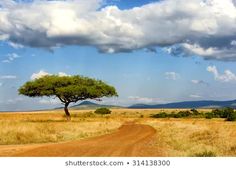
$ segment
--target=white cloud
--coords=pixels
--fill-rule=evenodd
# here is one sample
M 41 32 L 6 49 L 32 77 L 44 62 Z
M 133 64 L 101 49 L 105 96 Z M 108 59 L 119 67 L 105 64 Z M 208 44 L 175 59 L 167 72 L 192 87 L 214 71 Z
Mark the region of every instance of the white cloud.
M 61 77 L 66 76 L 71 76 L 63 72 L 59 72 L 58 75 L 59 76 Z
M 193 94 L 188 97 L 195 98 L 202 98 L 202 96 L 194 94 Z
M 52 75 L 52 74 L 45 71 L 43 70 L 41 70 L 37 73 L 33 73 L 31 76 L 31 80 L 39 79 L 40 78 L 48 75 Z M 66 76 L 71 76 L 63 72 L 59 72 L 57 75 L 61 77 Z
M 163 100 L 159 98 L 151 98 L 147 97 L 133 96 L 129 96 L 128 99 L 131 100 L 132 100 L 140 102 L 150 103 L 154 102 L 163 103 Z
M 229 70 L 225 70 L 223 74 L 220 74 L 217 69 L 216 66 L 208 66 L 207 69 L 207 71 L 212 73 L 214 76 L 215 80 L 219 81 L 224 82 L 236 81 L 236 75 L 232 72 Z
M 201 82 L 198 80 L 192 80 L 190 81 L 194 84 L 199 84 Z
M 50 75 L 49 73 L 44 71 L 45 70 L 41 70 L 37 73 L 33 73 L 31 76 L 31 80 L 39 79 L 40 78 L 45 76 Z
M 180 44 L 186 49 L 181 52 L 187 52 L 200 55 L 207 59 L 230 60 L 236 60 L 235 46 L 230 44 L 236 35 L 236 10 L 234 1 L 230 0 L 190 0 L 165 0 L 126 10 L 119 9 L 115 6 L 110 6 L 102 7 L 102 0 L 87 0 L 41 1 L 36 1 L 25 3 L 17 3 L 5 0 L 0 2 L 4 6 L 0 13 L 0 39 L 5 40 L 6 38 L 9 42 L 25 46 L 44 48 L 52 48 L 65 45 L 88 45 L 96 47 L 101 52 L 113 53 L 118 52 L 130 52 L 141 48 L 154 49 L 158 46 L 170 46 Z
M 13 75 L 2 75 L 1 77 L 0 75 L 0 79 L 16 79 L 17 77 Z
M 165 75 L 166 79 L 175 80 L 179 79 L 180 77 L 180 75 L 178 73 L 174 72 L 165 72 Z
M 5 63 L 9 63 L 13 61 L 18 58 L 20 58 L 20 56 L 18 54 L 14 53 L 10 53 L 8 54 L 7 55 L 7 59 L 6 59 L 1 62 Z
M 12 42 L 8 42 L 8 45 L 16 49 L 19 49 L 25 47 L 23 45 L 16 43 Z
M 232 45 L 232 42 L 229 43 L 228 46 L 220 47 L 212 47 L 206 46 L 206 47 L 199 45 L 201 44 L 194 43 L 196 44 L 186 43 L 182 43 L 178 45 L 170 47 L 165 48 L 165 51 L 170 54 L 178 56 L 187 56 L 196 55 L 201 56 L 205 59 L 209 60 L 216 59 L 214 60 L 231 61 L 236 61 L 236 45 Z M 222 42 L 217 42 L 220 43 L 224 43 L 224 41 Z M 221 45 L 223 44 L 219 44 L 217 45 Z
M 3 84 L 4 83 L 0 83 L 0 88 Z
M 211 47 L 206 49 L 203 48 L 197 44 L 192 44 L 184 43 L 182 44 L 185 49 L 197 55 L 206 56 L 210 56 L 217 53 L 217 49 Z

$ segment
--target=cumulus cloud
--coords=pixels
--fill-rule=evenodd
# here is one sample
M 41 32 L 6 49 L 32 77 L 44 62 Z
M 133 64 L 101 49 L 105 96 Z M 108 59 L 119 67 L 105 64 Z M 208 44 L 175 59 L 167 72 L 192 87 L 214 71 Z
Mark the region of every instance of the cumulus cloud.
M 179 79 L 180 77 L 180 75 L 178 73 L 174 72 L 165 72 L 165 75 L 166 79 L 175 80 Z
M 169 54 L 176 56 L 184 56 L 184 57 L 196 55 L 204 57 L 204 59 L 209 60 L 213 60 L 213 59 L 217 60 L 228 61 L 236 61 L 236 45 L 234 45 L 235 41 L 231 41 L 227 46 L 221 47 L 213 46 L 209 46 L 205 47 L 200 45 L 201 44 L 196 44 L 182 43 L 171 47 L 167 47 L 166 50 Z
M 13 75 L 2 75 L 1 77 L 0 75 L 0 79 L 16 79 L 17 77 Z
M 48 75 L 52 75 L 52 74 L 47 72 L 43 70 L 38 71 L 40 72 L 34 73 L 31 75 L 31 80 L 39 79 L 40 78 Z M 59 72 L 57 75 L 61 77 L 66 76 L 71 76 L 63 72 Z
M 37 73 L 33 73 L 31 76 L 31 80 L 39 79 L 40 78 L 45 76 L 50 75 L 49 73 L 43 70 L 41 70 Z
M 21 57 L 17 54 L 15 53 L 9 53 L 8 55 L 7 53 L 7 58 L 4 60 L 1 61 L 4 63 L 9 63 L 13 61 L 18 58 L 19 58 Z
M 229 70 L 225 70 L 223 74 L 220 74 L 217 69 L 216 66 L 208 66 L 207 69 L 207 71 L 212 73 L 214 76 L 215 80 L 223 82 L 227 82 L 236 81 L 236 75 L 232 72 Z
M 42 48 L 52 48 L 67 45 L 88 45 L 96 47 L 101 52 L 111 53 L 120 52 L 131 52 L 131 51 L 145 48 L 154 51 L 157 46 L 165 46 L 174 47 L 179 44 L 178 54 L 183 53 L 187 56 L 195 54 L 200 55 L 207 59 L 214 59 L 236 61 L 236 46 L 231 44 L 236 38 L 236 14 L 235 1 L 231 0 L 193 0 L 189 1 L 179 0 L 166 0 L 152 3 L 126 10 L 122 10 L 115 6 L 102 6 L 102 0 L 68 0 L 58 1 L 54 0 L 50 1 L 35 1 L 28 3 L 19 3 L 9 0 L 0 1 L 2 7 L 0 10 L 0 39 L 9 41 L 10 43 L 26 46 Z
M 19 49 L 25 47 L 23 45 L 12 42 L 8 42 L 9 43 L 7 44 L 15 49 Z

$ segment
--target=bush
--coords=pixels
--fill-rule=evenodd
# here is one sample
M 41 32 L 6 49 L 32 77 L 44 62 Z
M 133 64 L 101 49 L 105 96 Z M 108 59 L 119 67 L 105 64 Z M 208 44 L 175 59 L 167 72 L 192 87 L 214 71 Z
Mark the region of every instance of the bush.
M 168 114 L 164 112 L 161 113 L 152 115 L 151 116 L 151 117 L 156 118 L 164 118 L 168 117 Z
M 236 121 L 236 113 L 233 108 L 226 107 L 228 108 L 219 109 L 215 109 L 210 112 L 206 113 L 199 112 L 195 109 L 191 109 L 190 111 L 186 110 L 184 111 L 180 111 L 177 113 L 173 112 L 170 114 L 168 114 L 164 112 L 162 112 L 158 114 L 151 115 L 151 117 L 156 118 L 184 118 L 188 117 L 197 118 L 204 118 L 204 117 L 208 119 L 217 118 L 226 118 L 227 121 Z
M 101 115 L 107 114 L 111 114 L 111 110 L 110 110 L 107 108 L 99 108 L 97 109 L 96 109 L 94 113 L 99 114 L 103 114 Z
M 195 115 L 199 115 L 200 114 L 197 110 L 193 108 L 194 109 L 189 110 Z
M 226 120 L 227 121 L 236 121 L 236 112 L 234 111 L 235 112 L 230 112 L 227 117 Z
M 234 109 L 233 108 L 227 107 L 228 108 L 224 108 L 223 111 L 223 117 L 221 118 L 228 118 L 228 116 L 230 116 L 234 114 Z
M 214 114 L 212 113 L 206 113 L 205 116 L 206 119 L 210 119 L 214 118 Z
M 189 111 L 181 111 L 179 112 L 178 112 L 177 116 L 180 117 L 189 117 L 193 114 Z
M 181 118 L 181 116 L 178 112 L 177 114 L 171 114 L 171 117 L 176 118 Z
M 213 115 L 214 113 L 214 117 L 220 118 L 218 117 L 223 118 L 227 118 L 229 114 L 233 113 L 234 111 L 234 109 L 229 107 L 225 107 L 227 108 L 220 109 L 216 109 L 212 110 Z
M 219 118 L 223 116 L 222 110 L 218 109 L 213 109 L 211 113 L 213 114 L 215 118 Z
M 187 117 L 191 117 L 192 113 L 189 111 L 181 111 L 176 114 L 174 113 L 168 114 L 164 112 L 158 114 L 152 115 L 151 116 L 151 117 L 156 118 L 180 118 Z

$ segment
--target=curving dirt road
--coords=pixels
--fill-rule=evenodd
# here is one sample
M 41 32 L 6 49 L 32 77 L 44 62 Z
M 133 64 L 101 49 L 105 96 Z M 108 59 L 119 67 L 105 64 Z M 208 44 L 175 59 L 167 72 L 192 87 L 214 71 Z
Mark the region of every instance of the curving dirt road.
M 0 146 L 0 156 L 8 156 L 31 157 L 100 157 L 118 157 L 144 156 L 161 156 L 160 150 L 159 152 L 154 145 L 154 138 L 156 130 L 150 126 L 146 125 L 130 123 L 126 123 L 120 127 L 118 131 L 110 134 L 78 141 L 73 141 L 62 143 L 32 145 L 6 146 Z

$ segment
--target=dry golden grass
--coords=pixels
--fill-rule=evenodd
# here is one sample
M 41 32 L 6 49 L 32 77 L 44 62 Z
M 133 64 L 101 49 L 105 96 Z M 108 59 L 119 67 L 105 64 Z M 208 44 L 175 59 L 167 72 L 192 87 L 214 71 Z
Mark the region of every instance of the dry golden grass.
M 139 123 L 146 124 L 153 126 L 157 131 L 155 138 L 155 146 L 162 150 L 165 156 L 202 156 L 206 155 L 219 156 L 236 156 L 236 122 L 227 122 L 222 119 L 204 119 L 200 118 L 172 119 L 159 119 L 149 118 L 150 115 L 165 111 L 167 113 L 176 112 L 181 111 L 178 109 L 112 109 L 112 115 L 97 115 L 92 112 L 95 110 L 71 110 L 72 116 L 72 121 L 68 123 L 65 119 L 63 110 L 31 112 L 11 113 L 0 113 L 0 144 L 19 144 L 40 143 L 57 142 L 73 140 L 106 134 L 115 130 L 126 121 L 135 121 Z M 197 110 L 199 111 L 204 112 L 212 111 L 208 109 Z
M 84 112 L 79 115 L 73 113 L 72 116 L 73 116 L 72 121 L 68 122 L 63 116 L 64 114 L 60 111 L 53 111 L 49 112 L 45 112 L 23 113 L 4 113 L 0 114 L 0 145 L 13 144 L 43 143 L 54 142 L 66 141 L 96 136 L 108 133 L 113 131 L 119 127 L 123 123 L 118 119 L 114 120 L 109 118 L 98 116 L 89 117 L 91 114 L 91 112 Z
M 210 119 L 212 120 L 204 119 L 144 119 L 139 122 L 153 126 L 157 130 L 156 139 L 156 145 L 165 151 L 165 156 L 219 156 L 236 156 L 236 122 L 227 122 L 222 119 Z

